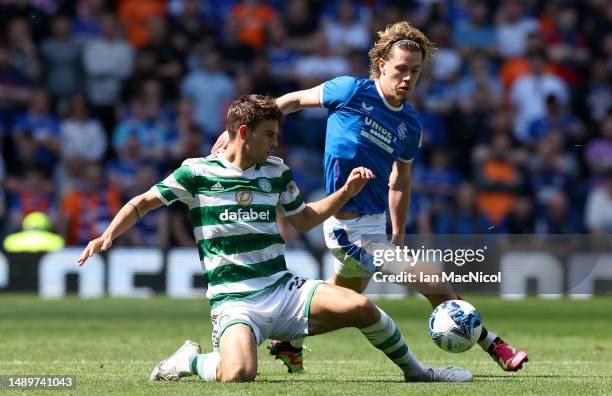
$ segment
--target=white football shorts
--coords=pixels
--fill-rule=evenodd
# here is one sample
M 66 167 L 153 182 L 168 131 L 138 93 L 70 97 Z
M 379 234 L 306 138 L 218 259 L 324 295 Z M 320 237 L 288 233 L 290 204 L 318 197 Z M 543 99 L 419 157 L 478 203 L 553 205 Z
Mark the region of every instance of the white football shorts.
M 234 324 L 243 323 L 251 328 L 258 346 L 268 339 L 290 340 L 297 337 L 308 335 L 308 318 L 311 300 L 316 289 L 323 281 L 294 276 L 284 284 L 263 292 L 255 296 L 239 300 L 225 302 L 211 310 L 211 320 L 213 325 L 212 340 L 214 351 L 219 351 L 220 340 L 225 330 Z

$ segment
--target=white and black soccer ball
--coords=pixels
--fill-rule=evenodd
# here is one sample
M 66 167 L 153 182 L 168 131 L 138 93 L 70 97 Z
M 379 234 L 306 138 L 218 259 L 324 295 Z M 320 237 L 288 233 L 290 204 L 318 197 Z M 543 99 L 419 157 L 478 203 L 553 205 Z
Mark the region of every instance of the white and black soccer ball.
M 466 351 L 472 347 L 478 340 L 482 332 L 482 321 L 480 315 L 474 306 L 462 300 L 450 300 L 441 304 L 434 309 L 429 319 L 429 333 L 435 343 L 442 349 L 448 352 L 457 353 Z

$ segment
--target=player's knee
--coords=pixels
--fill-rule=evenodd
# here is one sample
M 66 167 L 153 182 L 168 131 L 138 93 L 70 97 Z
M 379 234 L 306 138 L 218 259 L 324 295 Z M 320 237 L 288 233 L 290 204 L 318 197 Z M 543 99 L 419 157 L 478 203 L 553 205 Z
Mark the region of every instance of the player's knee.
M 372 320 L 376 320 L 377 321 L 380 317 L 380 313 L 378 308 L 370 299 L 366 297 L 364 302 L 362 306 L 364 316 L 368 319 L 368 321 Z
M 223 371 L 223 375 L 221 377 L 221 382 L 247 382 L 254 381 L 256 376 L 256 369 L 252 369 L 246 366 L 235 366 L 226 369 Z
M 249 364 L 245 362 L 239 362 L 223 361 L 222 359 L 219 372 L 217 377 L 220 382 L 242 382 L 253 381 L 255 378 L 257 369 L 255 365 Z
M 354 320 L 353 326 L 358 327 L 362 327 L 367 326 L 370 322 L 378 320 L 380 314 L 377 307 L 370 299 L 362 295 L 358 294 L 354 296 L 353 303 L 352 316 Z

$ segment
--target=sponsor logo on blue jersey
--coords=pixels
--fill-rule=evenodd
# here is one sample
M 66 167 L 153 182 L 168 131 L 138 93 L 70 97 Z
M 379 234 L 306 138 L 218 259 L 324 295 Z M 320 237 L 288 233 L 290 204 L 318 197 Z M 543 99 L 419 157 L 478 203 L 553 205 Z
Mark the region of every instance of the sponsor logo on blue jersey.
M 361 136 L 365 137 L 383 149 L 390 154 L 394 153 L 394 148 L 389 146 L 396 140 L 393 134 L 381 125 L 376 121 L 370 117 L 366 116 L 364 120 L 364 125 L 371 127 L 367 130 L 361 130 Z

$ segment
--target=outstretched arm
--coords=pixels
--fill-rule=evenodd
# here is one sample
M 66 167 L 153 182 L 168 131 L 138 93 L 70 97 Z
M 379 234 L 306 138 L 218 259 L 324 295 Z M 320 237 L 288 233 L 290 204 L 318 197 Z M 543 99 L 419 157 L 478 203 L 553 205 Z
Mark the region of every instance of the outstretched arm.
M 276 99 L 276 103 L 282 112 L 284 114 L 288 114 L 307 107 L 319 107 L 321 104 L 321 100 L 320 96 L 322 88 L 322 85 L 320 85 L 309 89 L 291 92 L 284 95 Z
M 324 221 L 338 211 L 354 196 L 360 192 L 367 182 L 375 177 L 370 169 L 361 167 L 352 170 L 344 186 L 332 194 L 318 201 L 306 204 L 305 208 L 298 213 L 294 215 L 286 217 L 287 221 L 296 228 L 299 232 L 305 232 Z
M 94 253 L 107 250 L 111 247 L 113 240 L 129 229 L 141 218 L 147 213 L 163 205 L 162 201 L 151 191 L 148 191 L 133 198 L 121 208 L 110 224 L 106 229 L 101 236 L 89 242 L 87 246 L 82 253 L 78 260 L 79 266 L 83 265 Z
M 410 203 L 411 185 L 411 168 L 412 164 L 408 162 L 394 161 L 389 181 L 389 208 L 392 230 L 393 240 L 399 242 L 399 235 L 404 235 Z

